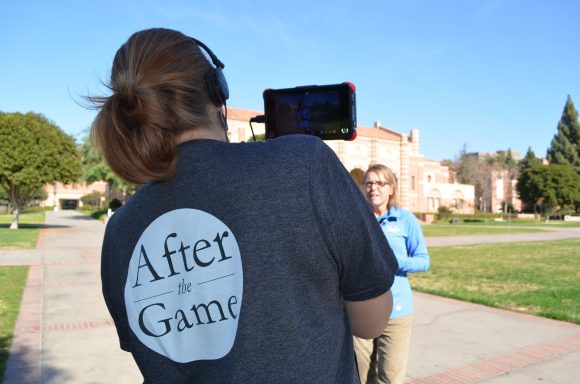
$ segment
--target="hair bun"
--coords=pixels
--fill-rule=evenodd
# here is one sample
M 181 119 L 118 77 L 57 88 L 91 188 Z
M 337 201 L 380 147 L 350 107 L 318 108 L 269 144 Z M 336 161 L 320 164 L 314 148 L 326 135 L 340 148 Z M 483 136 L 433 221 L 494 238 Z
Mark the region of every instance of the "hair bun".
M 116 89 L 113 90 L 116 95 L 117 95 L 119 103 L 120 103 L 123 109 L 132 110 L 138 107 L 140 100 L 140 90 L 134 82 L 130 82 L 126 81 L 122 82 L 120 81 L 117 85 Z
M 132 129 L 137 128 L 145 123 L 146 117 L 146 107 L 147 103 L 144 99 L 146 96 L 142 89 L 132 82 L 119 82 L 113 94 L 115 101 L 117 113 L 124 118 L 128 126 Z
M 215 117 L 209 115 L 211 108 L 205 80 L 211 65 L 200 48 L 188 37 L 177 31 L 165 29 L 147 29 L 133 34 L 119 49 L 115 55 L 108 85 L 111 95 L 96 101 L 102 105 L 90 132 L 112 170 L 123 179 L 132 183 L 140 184 L 155 180 L 166 180 L 175 174 L 178 153 L 175 137 L 185 131 L 197 129 L 207 129 L 216 124 Z

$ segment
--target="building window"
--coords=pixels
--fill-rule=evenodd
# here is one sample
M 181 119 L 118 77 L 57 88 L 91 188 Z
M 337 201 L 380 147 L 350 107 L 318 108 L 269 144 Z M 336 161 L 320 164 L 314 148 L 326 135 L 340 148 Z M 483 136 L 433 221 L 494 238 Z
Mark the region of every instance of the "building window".
M 428 210 L 431 211 L 437 211 L 440 205 L 440 199 L 438 198 L 429 197 L 428 200 Z
M 427 183 L 432 183 L 432 177 L 433 176 L 429 175 L 427 177 Z
M 415 188 L 415 176 L 411 176 L 411 188 L 414 192 Z

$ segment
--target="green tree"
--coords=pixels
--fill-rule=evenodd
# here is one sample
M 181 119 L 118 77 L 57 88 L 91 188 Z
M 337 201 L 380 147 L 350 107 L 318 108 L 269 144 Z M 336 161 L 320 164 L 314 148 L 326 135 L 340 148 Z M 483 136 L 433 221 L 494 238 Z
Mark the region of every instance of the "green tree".
M 514 158 L 510 147 L 508 150 L 499 150 L 494 153 L 496 154 L 486 154 L 484 163 L 490 167 L 490 169 L 499 170 L 507 170 L 510 174 L 514 173 L 517 168 L 517 164 Z
M 455 161 L 449 159 L 445 159 L 440 162 L 443 166 L 447 166 L 449 170 L 449 175 L 450 177 L 448 182 L 453 183 L 457 182 L 457 176 L 456 165 Z
M 500 150 L 496 151 L 495 155 L 488 155 L 486 158 L 486 162 L 490 167 L 492 169 L 498 171 L 507 171 L 507 180 L 514 180 L 518 177 L 519 171 L 518 166 L 514 158 L 510 147 L 508 150 Z
M 472 153 L 467 153 L 467 144 L 464 144 L 461 150 L 457 159 L 455 168 L 457 177 L 457 181 L 462 184 L 469 184 L 474 185 L 478 182 L 481 165 L 477 155 Z
M 85 195 L 81 197 L 81 201 L 83 204 L 83 208 L 86 209 L 102 208 L 102 199 L 104 199 L 104 197 L 103 193 L 96 191 L 94 191 L 89 194 Z
M 107 183 L 107 189 L 105 198 L 108 202 L 113 196 L 118 195 L 125 201 L 128 196 L 132 195 L 135 191 L 135 187 L 124 182 L 114 174 L 112 170 L 108 167 L 97 148 L 92 144 L 88 135 L 85 138 L 80 146 L 82 170 L 82 180 L 88 184 L 99 181 L 103 181 Z
M 536 166 L 541 165 L 542 163 L 536 156 L 531 147 L 528 147 L 528 149 L 525 156 L 518 164 L 520 171 Z
M 18 229 L 19 213 L 38 195 L 38 190 L 46 184 L 58 181 L 65 183 L 76 181 L 81 176 L 80 159 L 74 139 L 66 134 L 57 126 L 41 115 L 33 113 L 0 113 L 0 141 L 3 145 L 0 149 L 0 184 L 7 194 L 9 202 L 13 210 L 13 220 L 10 228 Z
M 558 130 L 551 142 L 551 145 L 547 152 L 547 158 L 550 163 L 568 165 L 573 166 L 579 174 L 580 172 L 580 124 L 578 120 L 578 113 L 575 108 L 570 96 L 568 96 L 561 118 L 558 124 Z
M 7 201 L 8 201 L 8 196 L 7 192 L 3 189 L 1 185 L 0 186 L 0 202 Z
M 552 164 L 546 165 L 540 164 L 524 169 L 521 174 L 517 184 L 517 189 L 522 200 L 525 204 L 528 211 L 539 206 L 543 211 L 547 220 L 551 214 L 558 210 L 577 210 L 580 206 L 580 175 L 569 165 Z
M 511 149 L 512 148 L 508 148 L 504 162 L 505 167 L 510 173 L 514 172 L 517 168 L 517 163 L 513 157 L 513 155 Z
M 259 141 L 264 141 L 266 140 L 265 135 L 265 133 L 255 134 L 255 139 L 254 141 L 254 136 L 250 136 L 247 140 L 248 142 Z

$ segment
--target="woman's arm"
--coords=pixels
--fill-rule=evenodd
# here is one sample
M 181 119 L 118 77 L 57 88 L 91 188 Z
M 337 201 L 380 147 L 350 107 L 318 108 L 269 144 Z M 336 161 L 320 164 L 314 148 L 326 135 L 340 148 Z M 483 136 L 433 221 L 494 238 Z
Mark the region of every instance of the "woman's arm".
M 407 220 L 407 231 L 408 235 L 406 239 L 407 256 L 403 261 L 399 260 L 399 270 L 409 273 L 424 272 L 428 271 L 430 266 L 430 259 L 423 235 L 421 227 L 418 221 L 412 213 L 408 212 L 405 219 Z
M 355 336 L 366 339 L 371 339 L 379 336 L 387 325 L 392 310 L 393 302 L 391 291 L 388 291 L 377 297 L 368 300 L 360 301 L 345 301 L 345 305 L 353 333 Z

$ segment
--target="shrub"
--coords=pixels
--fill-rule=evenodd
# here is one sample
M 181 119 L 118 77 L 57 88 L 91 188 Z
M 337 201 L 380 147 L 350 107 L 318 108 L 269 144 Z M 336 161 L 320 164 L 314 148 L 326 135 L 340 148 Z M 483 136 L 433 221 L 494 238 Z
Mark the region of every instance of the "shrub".
M 444 206 L 440 206 L 437 213 L 436 220 L 439 221 L 446 221 L 450 220 L 453 214 L 452 210 L 448 207 Z
M 94 191 L 91 193 L 81 197 L 81 201 L 82 201 L 84 207 L 89 208 L 93 207 L 94 208 L 100 207 L 101 205 L 101 198 L 103 197 L 103 193 L 96 191 Z
M 103 217 L 107 215 L 107 210 L 103 209 L 99 210 L 96 210 L 90 213 L 90 216 L 95 219 L 98 220 L 102 220 Z
M 483 223 L 485 222 L 484 219 L 476 218 L 470 219 L 466 218 L 462 220 L 464 221 L 462 222 L 469 223 Z

